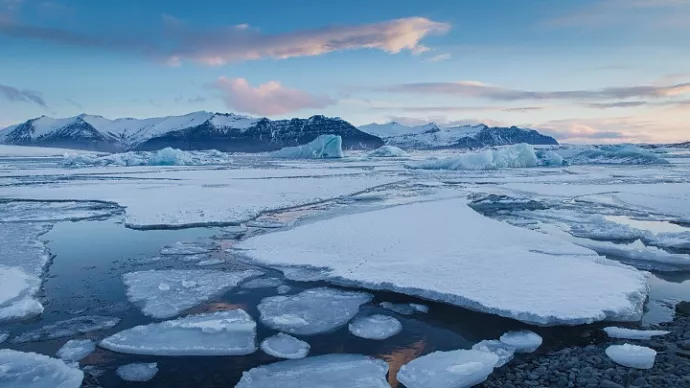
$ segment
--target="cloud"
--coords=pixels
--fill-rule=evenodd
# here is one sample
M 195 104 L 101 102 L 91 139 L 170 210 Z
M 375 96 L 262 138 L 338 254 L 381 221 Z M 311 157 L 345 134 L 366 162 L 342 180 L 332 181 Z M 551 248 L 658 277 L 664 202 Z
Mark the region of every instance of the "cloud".
M 666 28 L 677 28 L 686 29 L 690 20 L 690 1 L 684 0 L 599 0 L 568 14 L 555 17 L 540 23 L 544 26 L 552 28 L 609 27 L 616 25 L 622 25 L 641 27 Z
M 552 136 L 561 142 L 568 143 L 619 143 L 623 142 L 638 143 L 642 142 L 651 143 L 662 141 L 664 132 L 669 132 L 669 127 L 660 123 L 646 120 L 638 117 L 612 117 L 610 118 L 584 119 L 566 119 L 549 121 L 533 126 L 544 133 Z
M 10 101 L 24 102 L 33 103 L 45 108 L 47 108 L 47 104 L 45 102 L 38 92 L 27 90 L 22 90 L 6 85 L 0 84 L 0 96 Z
M 671 99 L 673 100 L 659 101 L 617 101 L 598 103 L 589 103 L 582 105 L 589 108 L 599 109 L 622 108 L 645 107 L 663 107 L 682 108 L 690 106 L 690 100 L 679 100 Z
M 440 54 L 429 58 L 425 61 L 432 62 L 436 62 L 443 61 L 447 60 L 451 58 L 451 54 L 446 53 L 444 54 Z
M 333 99 L 323 96 L 315 96 L 303 91 L 284 87 L 278 81 L 272 81 L 253 87 L 249 84 L 247 80 L 242 78 L 229 79 L 221 76 L 212 86 L 220 90 L 224 93 L 223 97 L 227 106 L 232 109 L 247 113 L 268 116 L 285 114 L 309 108 L 320 109 L 335 103 Z
M 572 100 L 597 99 L 657 98 L 671 97 L 690 93 L 690 83 L 685 83 L 667 86 L 647 86 L 611 87 L 595 90 L 544 91 L 532 91 L 499 87 L 473 81 L 459 81 L 457 82 L 446 82 L 412 83 L 396 85 L 386 87 L 380 90 L 389 92 L 423 94 L 452 95 L 503 101 L 532 100 Z
M 373 49 L 395 54 L 407 50 L 416 55 L 430 50 L 420 42 L 427 36 L 446 34 L 450 29 L 450 25 L 420 17 L 403 18 L 376 23 L 355 25 L 335 25 L 276 34 L 266 34 L 245 24 L 212 29 L 194 30 L 173 16 L 163 15 L 164 28 L 161 34 L 151 34 L 127 37 L 127 32 L 109 37 L 83 34 L 65 30 L 25 25 L 7 21 L 0 23 L 0 34 L 16 38 L 26 38 L 42 40 L 47 42 L 74 46 L 126 50 L 153 56 L 173 66 L 178 66 L 186 59 L 209 65 L 221 65 L 231 62 L 254 60 L 263 58 L 282 59 L 305 56 L 315 56 L 337 51 L 360 49 Z

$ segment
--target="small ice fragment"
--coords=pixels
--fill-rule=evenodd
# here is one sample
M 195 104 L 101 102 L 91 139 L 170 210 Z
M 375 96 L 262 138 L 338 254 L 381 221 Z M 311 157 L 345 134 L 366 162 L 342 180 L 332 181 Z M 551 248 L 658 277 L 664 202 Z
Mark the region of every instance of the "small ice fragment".
M 271 288 L 280 286 L 283 283 L 281 279 L 275 278 L 260 278 L 256 279 L 250 280 L 241 285 L 241 288 L 246 289 Z
M 165 246 L 161 249 L 160 254 L 163 255 L 195 255 L 207 253 L 213 250 L 213 248 L 210 244 L 206 243 L 190 242 L 177 242 L 173 244 Z
M 83 380 L 83 372 L 78 369 L 68 366 L 64 361 L 39 354 L 18 351 L 6 349 L 0 349 L 0 387 L 7 388 L 79 388 Z
M 471 387 L 484 381 L 492 372 L 499 359 L 495 353 L 476 350 L 456 350 L 447 352 L 437 351 L 415 359 L 402 366 L 397 376 L 398 380 L 408 388 L 460 388 Z
M 308 354 L 311 346 L 306 342 L 284 333 L 279 333 L 264 340 L 260 346 L 263 351 L 268 354 L 277 358 L 294 359 L 305 358 Z
M 41 341 L 65 337 L 69 337 L 78 334 L 82 334 L 94 331 L 108 329 L 112 328 L 120 322 L 120 318 L 107 316 L 92 315 L 73 318 L 68 320 L 60 321 L 42 327 L 42 328 L 24 333 L 12 339 L 11 343 L 19 343 Z
M 158 289 L 162 291 L 166 291 L 170 290 L 170 286 L 168 284 L 164 283 L 160 283 L 158 286 Z
M 380 305 L 381 307 L 395 312 L 399 314 L 406 315 L 411 315 L 418 311 L 417 309 L 410 304 L 397 304 L 389 302 L 381 302 Z
M 623 345 L 610 345 L 605 351 L 608 357 L 616 363 L 623 366 L 639 369 L 651 369 L 655 363 L 656 351 L 650 348 L 628 344 Z
M 362 355 L 350 354 L 330 354 L 295 360 L 287 360 L 257 367 L 243 373 L 242 378 L 235 388 L 327 388 L 336 387 L 359 388 L 391 388 L 385 378 L 388 371 L 388 365 L 385 361 Z
M 291 291 L 291 287 L 287 285 L 279 285 L 276 290 L 278 294 L 285 294 Z
M 224 263 L 225 261 L 221 259 L 209 259 L 200 261 L 195 265 L 202 266 L 210 266 Z
M 149 355 L 178 356 L 201 356 L 246 355 L 256 351 L 256 323 L 243 309 L 232 310 L 186 316 L 178 319 L 138 326 L 117 333 L 101 341 L 100 346 L 113 351 L 123 353 Z
M 0 322 L 6 321 L 23 320 L 32 318 L 42 314 L 44 307 L 39 301 L 30 297 L 26 297 L 12 302 L 6 307 L 0 307 Z
M 96 344 L 91 340 L 85 339 L 87 340 L 69 340 L 57 351 L 56 355 L 61 359 L 67 362 L 79 361 L 90 354 L 95 351 Z
M 132 363 L 118 367 L 116 371 L 117 375 L 122 379 L 126 381 L 135 382 L 144 382 L 149 381 L 154 378 L 158 371 L 157 363 Z
M 416 310 L 417 312 L 424 313 L 428 313 L 429 309 L 429 307 L 425 305 L 422 304 L 410 303 L 410 306 Z
M 500 337 L 500 341 L 508 345 L 515 347 L 517 353 L 530 353 L 535 351 L 542 344 L 543 340 L 541 336 L 531 331 L 523 330 L 525 331 L 513 331 L 505 333 Z
M 607 327 L 603 329 L 607 334 L 610 338 L 629 339 L 642 339 L 646 340 L 650 339 L 654 336 L 659 336 L 666 335 L 670 333 L 669 331 L 655 330 L 637 330 L 625 328 L 615 327 Z
M 495 367 L 497 368 L 502 366 L 509 362 L 513 359 L 516 349 L 512 346 L 497 340 L 484 340 L 472 346 L 472 350 L 475 350 L 489 352 L 494 354 L 498 357 L 498 361 Z
M 271 220 L 265 219 L 267 220 L 254 220 L 247 223 L 247 226 L 257 228 L 264 228 L 268 229 L 281 228 L 287 225 L 283 222 L 275 220 Z
M 402 329 L 402 324 L 396 319 L 392 317 L 384 315 L 377 314 L 371 316 L 358 318 L 349 324 L 349 331 L 355 336 L 368 339 L 381 340 L 391 337 L 399 333 Z
M 262 323 L 274 329 L 297 335 L 310 335 L 324 333 L 334 330 L 350 321 L 358 312 L 361 305 L 368 302 L 373 298 L 371 294 L 360 292 L 346 291 L 330 288 L 314 288 L 291 296 L 276 296 L 264 298 L 258 306 Z
M 10 334 L 9 332 L 1 331 L 0 332 L 0 344 L 4 342 L 9 338 Z
M 400 148 L 395 146 L 386 145 L 379 148 L 369 153 L 367 157 L 406 157 L 410 155 Z

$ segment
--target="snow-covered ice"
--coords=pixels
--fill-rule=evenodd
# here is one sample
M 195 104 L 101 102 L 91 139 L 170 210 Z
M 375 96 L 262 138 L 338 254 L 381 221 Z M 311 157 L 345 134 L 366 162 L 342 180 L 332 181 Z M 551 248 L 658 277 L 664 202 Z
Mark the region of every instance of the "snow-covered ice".
M 391 337 L 399 333 L 402 329 L 402 324 L 396 319 L 392 317 L 384 315 L 377 314 L 369 316 L 356 318 L 349 325 L 349 331 L 355 336 L 368 339 L 381 340 Z
M 256 323 L 244 310 L 237 309 L 227 311 L 199 314 L 162 322 L 138 326 L 122 331 L 104 339 L 98 345 L 115 352 L 148 355 L 175 356 L 202 356 L 247 355 L 256 351 Z
M 26 332 L 12 339 L 11 342 L 16 343 L 33 342 L 59 338 L 68 337 L 78 334 L 82 334 L 100 330 L 110 329 L 116 326 L 120 322 L 120 318 L 108 316 L 89 315 L 56 322 L 44 326 L 38 329 Z
M 279 158 L 312 159 L 335 158 L 341 158 L 344 156 L 342 150 L 342 140 L 341 136 L 335 135 L 321 135 L 312 141 L 303 145 L 283 148 L 277 151 L 270 153 L 271 156 Z
M 268 338 L 261 342 L 260 347 L 265 353 L 278 358 L 293 359 L 298 359 L 306 357 L 310 351 L 310 346 L 307 342 L 303 341 L 284 333 L 279 333 Z
M 368 157 L 407 157 L 409 154 L 405 151 L 395 146 L 386 145 L 379 148 L 369 153 L 368 152 Z
M 488 149 L 480 151 L 474 151 L 463 153 L 456 157 L 447 159 L 429 160 L 417 163 L 410 166 L 417 169 L 440 170 L 487 170 L 503 168 L 520 168 L 535 167 L 540 164 L 533 147 L 527 144 L 517 144 L 493 149 Z
M 525 330 L 523 331 L 511 331 L 500 336 L 500 341 L 515 348 L 515 351 L 519 353 L 531 353 L 537 350 L 541 345 L 543 341 L 542 337 L 531 331 Z
M 341 216 L 299 226 L 293 229 L 249 238 L 235 245 L 248 259 L 280 269 L 288 266 L 318 269 L 323 279 L 336 283 L 405 293 L 541 325 L 580 324 L 603 320 L 635 321 L 640 319 L 648 289 L 645 276 L 637 270 L 600 257 L 593 251 L 545 234 L 509 225 L 480 215 L 468 207 L 464 197 L 418 203 Z
M 624 344 L 622 345 L 610 345 L 605 351 L 606 354 L 611 360 L 620 365 L 632 368 L 641 369 L 651 369 L 654 364 L 657 352 L 651 348 L 628 344 Z
M 262 271 L 254 270 L 237 271 L 233 272 L 205 270 L 150 270 L 144 271 L 127 273 L 123 275 L 123 281 L 127 288 L 128 299 L 133 303 L 141 306 L 142 312 L 146 315 L 156 318 L 169 318 L 177 315 L 184 311 L 231 289 L 247 278 L 262 275 Z
M 79 361 L 90 354 L 95 350 L 96 344 L 91 340 L 87 339 L 85 340 L 69 340 L 57 351 L 56 355 L 61 359 L 67 362 Z
M 639 242 L 630 244 L 618 244 L 606 241 L 595 241 L 583 239 L 579 239 L 574 243 L 593 250 L 601 254 L 616 257 L 638 268 L 666 271 L 681 270 L 686 270 L 690 269 L 690 255 L 670 253 L 662 249 L 651 246 L 646 246 Z
M 61 360 L 35 353 L 22 352 L 8 349 L 0 349 L 0 387 L 7 388 L 79 388 L 83 380 L 83 372 L 78 369 L 68 366 Z
M 661 336 L 666 335 L 670 333 L 669 331 L 657 330 L 639 330 L 617 327 L 607 327 L 603 329 L 609 337 L 613 338 L 626 339 L 641 339 L 646 340 L 650 339 L 654 336 Z
M 331 354 L 295 360 L 282 361 L 257 367 L 243 373 L 242 378 L 235 388 L 272 388 L 276 387 L 287 388 L 336 388 L 340 387 L 357 388 L 391 388 L 386 379 L 388 365 L 385 361 L 362 355 L 348 354 Z
M 502 342 L 497 340 L 484 340 L 477 343 L 472 346 L 472 350 L 475 350 L 487 352 L 495 354 L 498 358 L 497 364 L 495 366 L 496 368 L 500 367 L 504 365 L 512 360 L 516 351 L 515 347 Z
M 397 376 L 398 380 L 408 388 L 464 388 L 473 386 L 482 382 L 493 372 L 495 366 L 498 362 L 498 356 L 490 352 L 475 350 L 456 350 L 454 351 L 437 351 L 415 359 L 404 365 L 400 369 Z
M 642 241 L 646 244 L 662 248 L 681 249 L 690 249 L 690 231 L 685 232 L 671 233 L 662 233 L 656 234 L 648 233 L 642 236 Z
M 360 306 L 372 300 L 372 295 L 361 292 L 345 291 L 329 288 L 316 288 L 304 291 L 298 294 L 287 296 L 276 296 L 264 298 L 258 306 L 261 322 L 271 328 L 296 335 L 311 335 L 329 332 L 347 324 L 359 311 Z
M 154 378 L 158 371 L 157 363 L 132 363 L 124 365 L 118 367 L 116 371 L 117 375 L 123 380 L 133 382 L 144 382 L 149 381 Z
M 258 279 L 253 279 L 246 282 L 241 285 L 241 288 L 248 289 L 270 288 L 277 287 L 283 284 L 283 280 L 276 278 L 256 278 Z

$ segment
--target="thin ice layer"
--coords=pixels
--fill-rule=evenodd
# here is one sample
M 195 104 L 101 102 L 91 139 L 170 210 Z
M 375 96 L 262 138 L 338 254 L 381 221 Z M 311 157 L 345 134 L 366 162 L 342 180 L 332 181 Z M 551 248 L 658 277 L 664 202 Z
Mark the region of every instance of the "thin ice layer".
M 381 340 L 391 337 L 399 333 L 402 329 L 402 324 L 396 319 L 392 317 L 384 315 L 377 314 L 358 318 L 349 324 L 349 331 L 355 336 L 368 339 Z
M 247 355 L 256 351 L 256 322 L 243 310 L 238 309 L 227 311 L 192 315 L 178 319 L 138 326 L 122 331 L 104 339 L 99 345 L 104 348 L 117 352 L 133 354 L 171 356 L 204 356 Z
M 230 272 L 206 270 L 151 270 L 123 274 L 123 281 L 127 287 L 127 296 L 132 303 L 140 305 L 144 314 L 155 318 L 168 318 L 177 315 L 183 311 L 197 305 L 233 288 L 242 281 L 250 277 L 262 275 L 262 271 L 250 270 Z
M 6 201 L 0 201 L 0 206 L 3 210 L 0 214 L 0 222 L 46 222 L 71 221 L 94 219 L 98 219 L 110 216 L 121 211 L 120 207 L 112 203 L 85 201 L 37 201 L 10 200 Z
M 266 353 L 275 357 L 289 359 L 298 359 L 306 357 L 310 351 L 310 346 L 307 342 L 303 341 L 284 333 L 279 333 L 266 339 L 260 344 L 260 348 Z
M 246 282 L 241 285 L 241 288 L 247 289 L 251 289 L 268 288 L 277 287 L 283 284 L 282 280 L 277 278 L 260 278 L 256 279 L 253 279 Z
M 648 290 L 645 277 L 641 272 L 600 257 L 590 250 L 541 233 L 509 225 L 480 215 L 468 207 L 465 199 L 456 198 L 431 202 L 418 203 L 342 216 L 299 226 L 293 229 L 250 238 L 236 245 L 249 258 L 263 264 L 280 268 L 300 266 L 319 270 L 322 277 L 332 282 L 405 293 L 540 325 L 583 324 L 606 319 L 628 321 L 639 320 Z
M 23 352 L 7 349 L 0 349 L 0 387 L 7 388 L 80 388 L 83 378 L 83 372 L 78 369 L 68 366 L 61 360 L 49 357 L 41 354 Z
M 120 318 L 108 316 L 91 315 L 78 317 L 67 320 L 59 321 L 25 333 L 13 338 L 11 342 L 16 343 L 33 342 L 59 338 L 68 337 L 78 334 L 88 333 L 93 331 L 109 329 L 114 327 L 120 322 Z
M 670 333 L 669 331 L 657 330 L 640 330 L 617 327 L 607 327 L 603 329 L 609 337 L 613 338 L 626 339 L 637 339 L 648 340 L 655 336 L 661 336 L 666 335 Z
M 117 375 L 122 379 L 126 381 L 135 382 L 144 382 L 149 381 L 154 378 L 158 371 L 157 363 L 132 363 L 118 367 L 116 371 Z
M 386 379 L 388 364 L 381 360 L 362 355 L 348 354 L 331 354 L 295 360 L 291 360 L 274 363 L 257 367 L 243 373 L 242 378 L 235 388 L 339 388 L 343 387 L 354 388 L 391 388 Z
M 404 365 L 400 369 L 397 376 L 398 380 L 408 388 L 463 388 L 473 386 L 482 382 L 493 372 L 495 366 L 498 362 L 498 356 L 490 352 L 474 350 L 456 350 L 447 352 L 437 351 L 415 359 Z
M 195 242 L 186 242 L 178 241 L 176 243 L 162 247 L 160 253 L 162 255 L 198 255 L 207 253 L 211 252 L 213 248 L 212 244 L 207 243 Z
M 85 340 L 69 340 L 57 351 L 56 355 L 61 359 L 67 362 L 72 362 L 79 361 L 90 354 L 95 351 L 96 344 L 91 340 L 87 339 Z
M 622 345 L 610 345 L 605 351 L 606 354 L 611 360 L 620 365 L 632 368 L 641 369 L 651 369 L 654 365 L 656 355 L 656 351 L 650 348 L 646 347 L 628 344 L 627 343 Z
M 267 326 L 274 329 L 297 335 L 311 335 L 329 332 L 347 324 L 358 312 L 361 305 L 370 301 L 372 297 L 369 293 L 345 291 L 329 288 L 314 288 L 291 296 L 276 296 L 264 298 L 258 306 L 261 322 Z
M 504 365 L 512 360 L 516 351 L 515 347 L 502 342 L 497 340 L 484 340 L 472 346 L 472 350 L 475 350 L 487 352 L 495 354 L 498 358 L 497 364 L 495 366 L 496 368 L 500 367 Z

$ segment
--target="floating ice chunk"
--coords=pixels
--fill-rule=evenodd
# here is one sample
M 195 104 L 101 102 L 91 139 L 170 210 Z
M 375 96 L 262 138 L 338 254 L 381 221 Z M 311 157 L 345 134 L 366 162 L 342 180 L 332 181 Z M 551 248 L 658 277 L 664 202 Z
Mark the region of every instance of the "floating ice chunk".
M 7 388 L 79 388 L 83 380 L 83 372 L 78 369 L 70 367 L 61 360 L 49 357 L 41 354 L 23 352 L 7 349 L 0 349 L 0 387 Z
M 44 308 L 42 304 L 36 300 L 30 297 L 12 301 L 7 307 L 0 307 L 0 322 L 7 321 L 30 319 L 43 313 Z
M 256 323 L 243 309 L 232 310 L 194 315 L 172 320 L 138 326 L 117 333 L 101 341 L 100 346 L 115 352 L 148 355 L 177 356 L 209 356 L 232 355 L 245 355 L 253 353 L 256 349 Z
M 355 336 L 368 339 L 381 340 L 391 337 L 399 333 L 402 329 L 402 324 L 396 319 L 392 317 L 378 314 L 370 316 L 358 318 L 349 324 L 349 331 Z
M 638 239 L 644 235 L 644 231 L 629 227 L 629 226 L 611 222 L 602 221 L 601 223 L 577 223 L 570 225 L 569 233 L 576 237 L 597 240 L 633 240 Z
M 213 250 L 213 246 L 207 243 L 191 242 L 177 242 L 173 244 L 165 246 L 161 249 L 160 254 L 163 255 L 195 255 L 207 253 L 211 252 Z
M 298 339 L 287 334 L 279 333 L 264 340 L 259 347 L 266 353 L 277 358 L 294 359 L 298 359 L 306 357 L 308 354 L 311 346 L 306 342 Z
M 12 339 L 12 343 L 19 343 L 41 341 L 65 337 L 69 337 L 78 334 L 82 334 L 94 331 L 113 328 L 120 322 L 120 318 L 107 316 L 91 315 L 89 316 L 84 316 L 56 322 L 42 327 L 42 328 L 24 333 Z
M 262 220 L 256 220 L 250 221 L 246 224 L 248 227 L 261 228 L 272 229 L 285 227 L 286 223 L 276 220 L 272 220 L 264 219 Z
M 397 376 L 398 380 L 408 388 L 460 388 L 471 387 L 484 381 L 492 372 L 498 361 L 498 357 L 495 353 L 475 350 L 456 350 L 447 352 L 437 351 L 415 359 L 404 365 L 400 369 Z
M 542 337 L 531 331 L 523 330 L 525 331 L 513 331 L 505 333 L 500 337 L 500 341 L 506 344 L 514 347 L 516 352 L 521 353 L 531 353 L 540 347 L 543 341 Z
M 257 279 L 249 280 L 241 285 L 241 288 L 246 289 L 251 289 L 268 288 L 277 287 L 283 284 L 282 279 L 274 278 L 259 278 Z
M 91 340 L 69 340 L 57 351 L 56 355 L 61 359 L 67 362 L 79 361 L 90 354 L 95 350 L 95 343 Z
M 258 306 L 262 323 L 274 329 L 297 335 L 310 335 L 324 333 L 334 330 L 346 324 L 357 314 L 361 305 L 370 301 L 372 297 L 369 293 L 345 291 L 329 288 L 314 288 L 291 296 L 276 296 L 264 298 Z
M 615 327 L 607 327 L 603 329 L 607 334 L 610 338 L 629 339 L 642 339 L 646 340 L 650 339 L 654 336 L 661 336 L 666 335 L 670 333 L 669 331 L 655 330 L 638 330 L 625 328 Z
M 242 378 L 235 388 L 272 388 L 276 387 L 287 388 L 334 388 L 338 387 L 359 388 L 391 388 L 385 377 L 388 370 L 388 365 L 385 361 L 361 355 L 349 354 L 331 354 L 296 360 L 283 361 L 257 367 L 243 373 Z
M 274 152 L 270 153 L 271 156 L 279 158 L 312 159 L 333 158 L 343 158 L 342 144 L 342 140 L 341 136 L 335 135 L 321 135 L 307 144 L 294 147 L 286 147 Z
M 428 313 L 429 309 L 429 307 L 425 305 L 421 304 L 413 303 L 408 304 L 418 312 L 423 313 Z
M 399 147 L 387 145 L 388 146 L 383 146 L 373 151 L 368 154 L 369 157 L 406 157 L 410 155 Z
M 196 265 L 201 266 L 211 266 L 221 264 L 225 262 L 225 260 L 219 259 L 205 259 L 207 260 L 203 260 L 196 263 Z
M 532 146 L 527 144 L 516 144 L 494 149 L 489 149 L 478 151 L 466 152 L 454 158 L 424 161 L 410 166 L 411 168 L 437 170 L 487 170 L 503 168 L 521 168 L 534 167 L 538 166 L 539 161 Z
M 249 260 L 280 269 L 289 279 L 300 266 L 310 273 L 318 272 L 318 278 L 338 284 L 398 292 L 542 325 L 581 324 L 607 319 L 626 321 L 639 320 L 648 291 L 647 280 L 641 272 L 627 266 L 602 258 L 593 251 L 545 234 L 513 226 L 484 217 L 468 207 L 465 197 L 417 203 L 345 215 L 299 226 L 292 229 L 248 238 L 234 246 Z M 294 272 L 289 273 L 283 268 L 292 268 Z
M 628 344 L 622 345 L 611 345 L 604 351 L 610 359 L 616 363 L 623 366 L 639 369 L 651 369 L 654 364 L 657 352 L 651 348 Z
M 487 352 L 495 354 L 498 358 L 497 364 L 494 366 L 497 368 L 502 366 L 509 362 L 513 359 L 516 348 L 500 341 L 494 340 L 484 340 L 472 346 L 472 350 L 475 350 Z
M 586 164 L 604 164 L 627 165 L 670 164 L 667 160 L 661 158 L 649 151 L 636 146 L 628 145 L 614 145 L 612 146 L 602 146 L 583 151 L 569 158 L 568 162 L 573 165 Z
M 123 380 L 133 382 L 144 382 L 149 381 L 154 378 L 158 371 L 157 363 L 133 363 L 119 366 L 116 371 L 117 375 Z
M 1 331 L 0 332 L 0 344 L 4 342 L 9 338 L 10 334 L 9 332 Z
M 631 244 L 620 244 L 604 241 L 595 241 L 583 239 L 579 239 L 574 243 L 593 250 L 600 254 L 622 259 L 623 261 L 641 269 L 649 269 L 665 271 L 672 270 L 686 270 L 690 268 L 690 255 L 678 254 L 670 253 L 658 248 L 650 246 L 645 246 L 639 242 Z
M 683 249 L 690 249 L 690 231 L 686 232 L 672 233 L 666 233 L 654 234 L 648 233 L 642 236 L 642 241 L 646 244 L 662 248 Z
M 381 302 L 380 305 L 381 307 L 395 312 L 399 314 L 406 315 L 411 315 L 417 312 L 425 313 L 428 312 L 428 306 L 413 303 L 407 304 L 397 304 L 389 302 Z
M 132 303 L 141 304 L 143 313 L 154 318 L 167 318 L 172 317 L 187 309 L 195 306 L 234 287 L 242 281 L 251 277 L 261 275 L 262 271 L 250 270 L 231 272 L 204 270 L 151 270 L 123 274 L 123 280 L 127 288 L 127 296 Z
M 539 161 L 539 165 L 544 166 L 563 166 L 568 164 L 561 155 L 557 153 L 552 151 L 542 150 L 537 150 L 535 153 Z
M 287 285 L 279 285 L 276 290 L 278 294 L 285 294 L 291 291 L 291 287 Z

